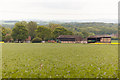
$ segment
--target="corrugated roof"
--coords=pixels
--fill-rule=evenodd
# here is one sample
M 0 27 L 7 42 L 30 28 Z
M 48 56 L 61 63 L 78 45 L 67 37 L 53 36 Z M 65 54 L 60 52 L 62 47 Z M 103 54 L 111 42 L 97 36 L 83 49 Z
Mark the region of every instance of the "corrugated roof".
M 77 37 L 81 38 L 83 37 L 76 35 L 61 35 L 58 37 L 56 38 L 79 38 Z
M 91 36 L 87 38 L 97 38 L 106 37 L 110 37 L 112 36 L 104 35 L 94 35 L 96 36 Z

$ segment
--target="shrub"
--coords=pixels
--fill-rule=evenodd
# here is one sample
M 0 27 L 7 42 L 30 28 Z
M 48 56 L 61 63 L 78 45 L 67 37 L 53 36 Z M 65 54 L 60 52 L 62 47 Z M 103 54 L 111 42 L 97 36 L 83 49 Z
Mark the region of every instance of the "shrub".
M 41 43 L 42 41 L 42 39 L 38 37 L 37 37 L 33 39 L 32 42 L 33 43 Z

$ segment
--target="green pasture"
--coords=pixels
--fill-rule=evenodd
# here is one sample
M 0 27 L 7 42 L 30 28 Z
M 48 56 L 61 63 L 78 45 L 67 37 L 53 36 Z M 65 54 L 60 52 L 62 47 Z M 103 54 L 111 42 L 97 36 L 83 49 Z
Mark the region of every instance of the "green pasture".
M 4 43 L 2 46 L 2 77 L 5 78 L 116 78 L 118 74 L 118 47 L 117 45 L 105 44 L 69 44 L 49 43 L 8 43 Z

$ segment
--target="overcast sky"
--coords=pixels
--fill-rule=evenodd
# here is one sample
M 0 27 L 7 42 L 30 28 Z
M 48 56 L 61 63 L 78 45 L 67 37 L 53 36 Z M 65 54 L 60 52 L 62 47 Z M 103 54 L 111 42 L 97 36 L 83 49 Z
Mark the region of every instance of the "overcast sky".
M 118 1 L 120 0 L 0 0 L 0 20 L 24 20 L 33 19 L 38 20 L 36 19 L 43 20 L 85 20 L 102 19 L 117 19 L 118 9 Z

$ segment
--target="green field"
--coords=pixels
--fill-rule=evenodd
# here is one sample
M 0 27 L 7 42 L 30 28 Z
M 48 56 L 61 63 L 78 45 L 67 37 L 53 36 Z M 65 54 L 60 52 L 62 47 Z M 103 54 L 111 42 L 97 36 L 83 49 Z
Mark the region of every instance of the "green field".
M 118 45 L 104 44 L 102 45 L 98 44 L 69 44 L 45 43 L 44 44 L 40 43 L 36 44 L 30 43 L 4 43 L 2 46 L 2 66 L 3 64 L 2 77 L 5 78 L 63 78 L 61 77 L 68 78 L 102 78 L 100 77 L 109 78 L 116 78 L 118 73 L 117 74 L 118 64 Z

